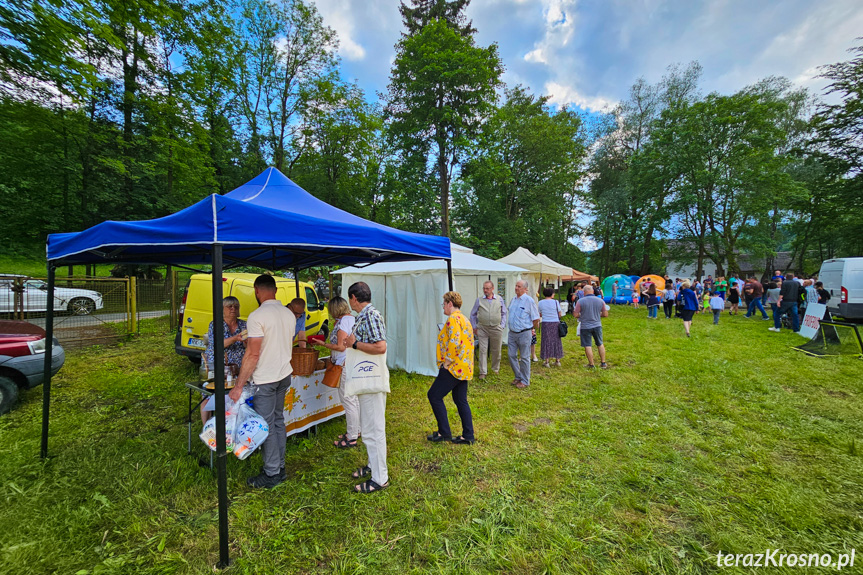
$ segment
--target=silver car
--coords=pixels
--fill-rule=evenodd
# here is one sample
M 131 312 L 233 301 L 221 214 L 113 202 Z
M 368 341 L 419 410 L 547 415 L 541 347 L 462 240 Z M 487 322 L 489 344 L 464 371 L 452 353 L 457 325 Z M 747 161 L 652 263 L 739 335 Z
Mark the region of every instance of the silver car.
M 99 292 L 83 289 L 55 287 L 54 302 L 54 310 L 60 312 L 65 311 L 75 315 L 87 315 L 104 307 L 103 298 Z M 42 312 L 47 310 L 47 285 L 44 281 L 31 279 L 23 281 L 22 290 L 20 296 L 24 312 Z M 16 296 L 15 289 L 15 280 L 11 276 L 0 277 L 0 313 L 9 313 L 15 311 Z

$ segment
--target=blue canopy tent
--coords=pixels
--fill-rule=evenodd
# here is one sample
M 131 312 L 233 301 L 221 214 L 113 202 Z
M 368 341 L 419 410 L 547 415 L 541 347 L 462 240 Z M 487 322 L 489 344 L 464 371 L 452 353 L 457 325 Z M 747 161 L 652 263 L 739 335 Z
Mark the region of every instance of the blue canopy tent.
M 270 269 L 301 269 L 315 265 L 354 265 L 370 263 L 430 259 L 446 259 L 452 288 L 451 254 L 449 238 L 406 232 L 368 221 L 327 204 L 311 195 L 274 168 L 269 168 L 256 178 L 224 196 L 212 195 L 177 213 L 153 220 L 125 222 L 106 221 L 81 232 L 50 234 L 47 243 L 48 277 L 48 299 L 41 455 L 47 458 L 50 403 L 55 269 L 60 266 L 94 263 L 129 263 L 173 265 L 186 268 L 197 265 L 211 265 L 214 279 L 221 277 L 224 270 L 239 266 L 255 266 Z M 229 565 L 224 401 L 224 370 L 222 306 L 222 281 L 212 281 L 213 293 L 217 435 L 217 467 L 219 504 L 220 566 Z

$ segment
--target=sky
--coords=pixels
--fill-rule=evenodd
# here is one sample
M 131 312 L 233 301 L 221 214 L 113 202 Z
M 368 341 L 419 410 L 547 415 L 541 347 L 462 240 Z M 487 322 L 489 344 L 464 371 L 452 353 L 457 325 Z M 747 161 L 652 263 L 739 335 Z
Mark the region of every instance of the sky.
M 767 76 L 783 76 L 819 95 L 826 83 L 817 76 L 819 66 L 850 59 L 847 49 L 862 42 L 854 39 L 863 35 L 863 3 L 859 0 L 714 0 L 709 2 L 694 0 L 663 1 L 638 0 L 473 0 L 466 11 L 477 31 L 478 45 L 497 43 L 505 68 L 503 79 L 509 87 L 520 83 L 534 93 L 550 96 L 552 104 L 572 106 L 589 113 L 603 112 L 622 99 L 636 79 L 643 76 L 649 83 L 659 82 L 669 65 L 698 61 L 703 66 L 702 92 L 732 93 Z M 327 25 L 339 34 L 342 77 L 358 84 L 372 101 L 377 92 L 385 92 L 397 42 L 403 29 L 396 0 L 313 0 Z

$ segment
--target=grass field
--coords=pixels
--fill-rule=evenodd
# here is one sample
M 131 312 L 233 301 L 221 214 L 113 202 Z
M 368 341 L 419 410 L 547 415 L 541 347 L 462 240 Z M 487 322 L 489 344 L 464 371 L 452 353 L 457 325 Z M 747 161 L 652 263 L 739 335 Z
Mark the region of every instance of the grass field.
M 424 438 L 435 426 L 425 395 L 431 378 L 394 373 L 387 415 L 391 488 L 368 497 L 351 493 L 350 470 L 364 463 L 362 450 L 336 451 L 330 441 L 345 428 L 341 418 L 321 426 L 320 434 L 287 440 L 288 481 L 270 492 L 251 491 L 244 480 L 257 472 L 260 459 L 228 460 L 232 566 L 227 573 L 689 573 L 748 572 L 752 570 L 717 567 L 716 553 L 759 553 L 769 548 L 794 553 L 845 553 L 856 547 L 858 573 L 863 550 L 862 361 L 855 358 L 816 359 L 790 349 L 800 336 L 767 332 L 768 322 L 725 315 L 716 327 L 707 316 L 696 316 L 692 339 L 685 338 L 680 320 L 646 320 L 647 311 L 615 307 L 604 328 L 611 370 L 588 372 L 574 336 L 566 337 L 564 367 L 536 370 L 529 390 L 510 387 L 511 371 L 505 366 L 499 377 L 471 384 L 470 395 L 478 441 L 474 446 L 429 444 Z M 214 474 L 186 454 L 184 381 L 195 377 L 190 363 L 175 354 L 162 322 L 147 323 L 151 333 L 127 345 L 74 352 L 54 382 L 50 460 L 38 459 L 42 391 L 24 392 L 20 407 L 0 419 L 0 441 L 5 447 L 1 467 L 0 574 L 211 573 L 218 557 Z M 770 568 L 774 573 L 829 572 L 833 569 Z M 456 413 L 448 399 L 454 432 L 461 431 Z

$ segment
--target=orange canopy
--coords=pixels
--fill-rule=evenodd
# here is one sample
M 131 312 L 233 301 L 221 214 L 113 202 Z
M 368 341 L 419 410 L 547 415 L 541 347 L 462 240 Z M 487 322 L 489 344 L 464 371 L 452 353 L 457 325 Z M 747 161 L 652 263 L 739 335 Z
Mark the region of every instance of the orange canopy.
M 562 277 L 559 279 L 563 282 L 572 281 L 578 282 L 583 281 L 594 281 L 598 282 L 599 278 L 595 276 L 573 269 L 572 271 L 572 275 L 568 277 Z

